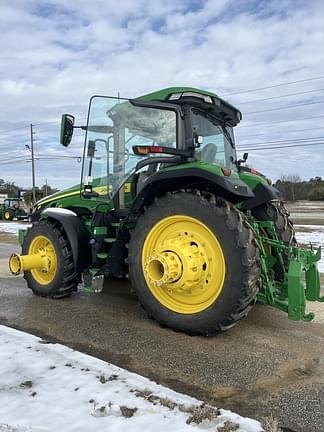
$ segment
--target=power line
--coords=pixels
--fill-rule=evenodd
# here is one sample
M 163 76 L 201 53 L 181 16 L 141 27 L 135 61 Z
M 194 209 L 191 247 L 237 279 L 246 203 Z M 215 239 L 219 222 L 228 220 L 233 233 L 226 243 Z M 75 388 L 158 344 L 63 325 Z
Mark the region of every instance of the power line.
M 31 127 L 27 124 L 24 126 L 18 127 L 6 129 L 0 129 L 0 133 L 13 132 Z M 33 126 L 36 126 L 49 125 L 51 124 L 56 125 L 54 124 L 58 125 L 60 124 L 60 120 L 56 120 L 56 121 L 43 122 L 41 123 L 33 124 Z M 79 118 L 75 120 L 78 121 L 84 121 L 84 118 Z M 76 114 L 79 115 L 83 115 L 81 114 Z
M 66 161 L 69 159 L 74 159 L 76 160 L 81 159 L 82 161 L 82 157 L 78 157 L 60 158 L 51 157 L 43 158 L 45 157 L 40 158 L 36 156 L 35 159 L 37 161 L 46 161 L 51 160 L 62 161 Z M 32 161 L 31 160 L 29 157 L 28 159 L 24 159 L 7 161 L 0 161 L 0 165 L 4 165 L 17 164 L 24 162 L 25 163 Z
M 294 84 L 303 82 L 307 82 L 316 80 L 320 80 L 324 79 L 324 75 L 322 76 L 314 77 L 305 79 L 282 83 L 264 87 L 251 89 L 248 89 L 237 92 L 228 93 L 223 95 L 224 96 L 229 96 L 241 94 L 246 93 L 254 92 L 267 89 Z
M 322 127 L 301 129 L 294 129 L 286 131 L 280 132 L 278 131 L 277 134 L 279 134 L 280 133 L 281 135 L 286 134 L 299 132 L 319 130 L 323 130 L 324 129 L 323 125 Z M 235 136 L 239 138 L 239 139 L 247 138 L 260 137 L 261 135 L 265 135 L 270 133 L 268 132 L 263 133 L 248 135 L 239 135 L 239 132 L 236 132 Z
M 324 136 L 319 136 L 321 137 L 308 137 L 293 139 L 279 140 L 260 142 L 255 142 L 248 144 L 251 145 L 257 145 L 268 144 L 283 143 L 287 143 L 309 141 L 314 141 L 323 140 L 324 138 Z
M 261 99 L 257 99 L 243 102 L 239 102 L 239 105 L 251 103 L 260 102 L 276 99 L 294 96 L 298 95 L 302 95 L 311 93 L 324 91 L 324 89 L 316 89 L 312 90 L 301 92 L 292 93 L 278 96 L 274 96 Z
M 290 105 L 290 106 L 274 108 L 263 110 L 251 112 L 245 112 L 244 115 L 261 113 L 273 111 L 279 111 L 287 109 L 290 109 L 303 106 L 307 106 L 317 104 L 323 104 L 324 102 L 324 101 L 314 101 L 316 102 L 302 103 L 294 105 Z
M 299 144 L 272 146 L 262 147 L 256 148 L 258 147 L 252 148 L 248 147 L 250 146 L 244 147 L 245 146 L 241 147 L 242 146 L 237 147 L 237 150 L 243 151 L 241 150 L 250 151 L 270 150 L 273 149 L 284 149 L 288 148 L 305 147 L 319 145 L 324 145 L 324 141 L 321 142 L 310 143 L 304 144 Z
M 271 126 L 271 125 L 281 123 L 296 122 L 313 119 L 319 119 L 317 118 L 323 119 L 323 115 L 319 116 L 307 117 L 301 118 L 297 118 L 289 120 L 282 120 L 270 122 L 260 123 L 256 122 L 258 123 L 251 125 L 244 125 L 239 127 L 239 129 L 240 129 L 248 127 L 252 127 L 268 125 Z
M 30 127 L 27 123 L 26 125 L 12 129 L 12 128 L 2 130 L 4 129 L 2 129 L 1 128 L 0 133 L 5 132 L 9 132 L 11 131 L 25 129 Z

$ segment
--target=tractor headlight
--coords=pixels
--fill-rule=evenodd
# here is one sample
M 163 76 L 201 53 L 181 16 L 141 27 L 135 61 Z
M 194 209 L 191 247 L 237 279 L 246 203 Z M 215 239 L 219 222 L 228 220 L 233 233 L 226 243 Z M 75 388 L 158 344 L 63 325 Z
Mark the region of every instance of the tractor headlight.
M 182 97 L 196 97 L 202 99 L 207 103 L 213 104 L 213 100 L 210 96 L 194 92 L 187 91 L 189 92 L 178 93 L 174 93 L 170 95 L 169 100 L 178 100 Z

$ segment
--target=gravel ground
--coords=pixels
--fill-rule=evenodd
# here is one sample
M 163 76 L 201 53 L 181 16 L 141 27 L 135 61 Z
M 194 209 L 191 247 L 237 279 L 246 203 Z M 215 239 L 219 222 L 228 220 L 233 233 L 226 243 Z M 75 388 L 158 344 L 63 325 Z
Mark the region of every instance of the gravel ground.
M 189 394 L 226 409 L 230 409 L 243 415 L 262 420 L 269 416 L 277 416 L 280 424 L 298 432 L 323 432 L 324 428 L 324 304 L 317 304 L 317 322 L 306 323 L 289 321 L 284 314 L 267 306 L 256 305 L 248 317 L 232 330 L 213 338 L 192 337 L 159 327 L 156 323 L 147 319 L 134 297 L 130 295 L 128 282 L 111 279 L 107 281 L 103 293 L 91 296 L 79 292 L 67 299 L 57 300 L 35 297 L 25 286 L 23 278 L 9 276 L 7 269 L 8 255 L 19 248 L 15 245 L 4 242 L 4 238 L 0 236 L 0 323 L 23 329 L 48 339 L 60 342 L 149 377 L 176 390 Z

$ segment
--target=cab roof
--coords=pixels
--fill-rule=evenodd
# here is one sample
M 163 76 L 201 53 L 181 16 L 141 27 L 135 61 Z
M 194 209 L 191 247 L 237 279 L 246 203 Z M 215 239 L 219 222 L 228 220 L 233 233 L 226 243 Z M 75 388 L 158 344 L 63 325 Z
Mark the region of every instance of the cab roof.
M 136 98 L 136 100 L 145 101 L 161 101 L 175 103 L 180 103 L 189 97 L 192 98 L 200 99 L 204 106 L 209 111 L 214 111 L 223 116 L 225 121 L 234 126 L 238 124 L 242 118 L 242 113 L 234 106 L 220 97 L 215 93 L 206 90 L 190 87 L 170 87 L 152 92 Z

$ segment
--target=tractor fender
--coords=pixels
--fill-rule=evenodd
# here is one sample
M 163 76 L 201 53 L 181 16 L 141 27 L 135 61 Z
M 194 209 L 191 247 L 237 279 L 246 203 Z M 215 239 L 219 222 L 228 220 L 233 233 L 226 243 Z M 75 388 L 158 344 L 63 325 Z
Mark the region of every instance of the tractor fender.
M 133 202 L 132 209 L 135 213 L 140 210 L 143 205 L 149 205 L 154 199 L 154 197 L 162 195 L 167 192 L 177 190 L 183 188 L 199 188 L 212 191 L 221 197 L 233 203 L 236 203 L 251 199 L 255 196 L 250 188 L 241 180 L 237 178 L 224 177 L 200 168 L 184 168 L 176 170 L 162 170 L 152 175 L 145 181 L 144 186 Z
M 243 202 L 240 209 L 246 210 L 250 210 L 272 200 L 278 200 L 282 199 L 280 191 L 274 187 L 269 185 L 265 183 L 260 183 L 253 189 L 254 197 Z
M 77 214 L 70 210 L 62 208 L 47 208 L 42 212 L 41 217 L 45 216 L 47 218 L 56 220 L 62 225 L 70 244 L 72 252 L 75 271 L 82 271 L 91 264 L 90 236 L 81 222 Z

